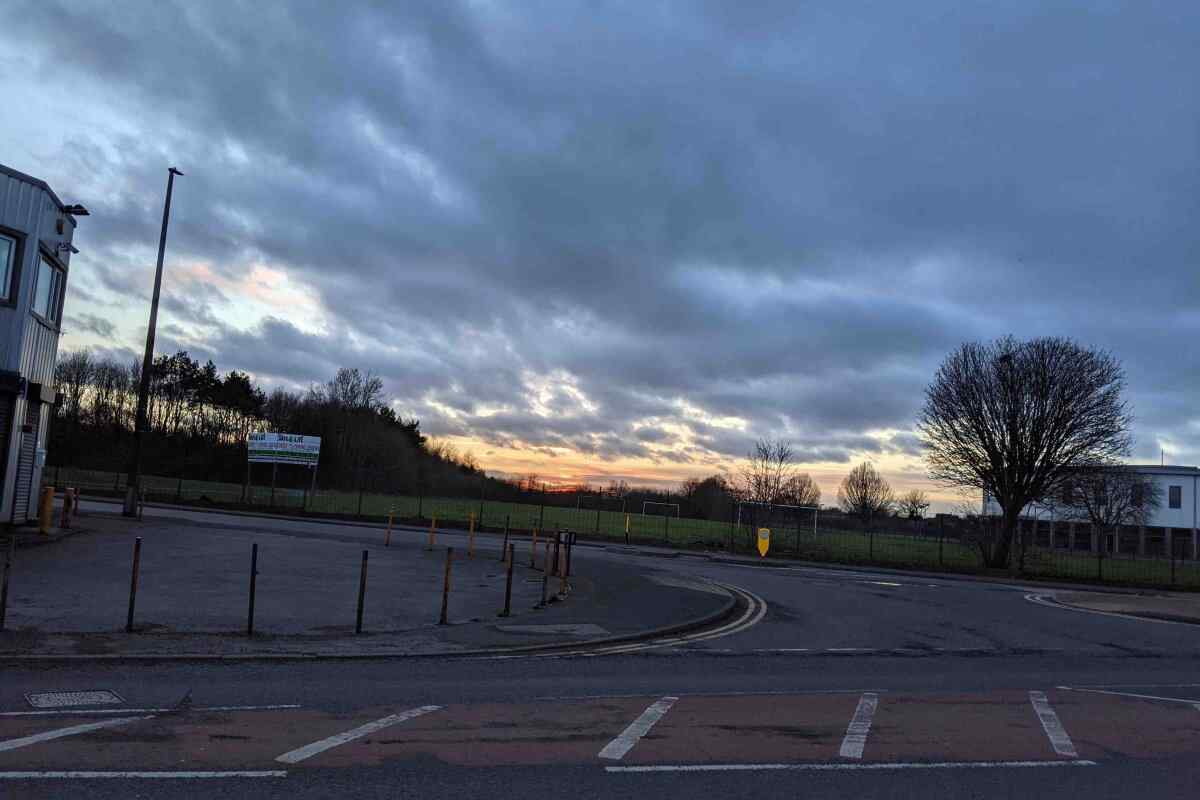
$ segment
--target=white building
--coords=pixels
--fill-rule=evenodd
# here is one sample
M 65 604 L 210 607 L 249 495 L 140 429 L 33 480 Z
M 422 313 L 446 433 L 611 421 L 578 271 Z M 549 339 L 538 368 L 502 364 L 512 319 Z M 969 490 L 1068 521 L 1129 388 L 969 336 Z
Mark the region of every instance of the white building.
M 1173 545 L 1177 555 L 1200 559 L 1200 467 L 1164 465 L 1129 465 L 1132 469 L 1158 485 L 1161 495 L 1161 503 L 1147 519 L 1144 526 L 1131 527 L 1114 541 L 1110 538 L 1106 551 L 1127 552 L 1133 548 L 1139 555 L 1147 552 L 1147 538 L 1153 545 L 1148 549 L 1169 552 Z M 1055 514 L 1053 508 L 1032 504 L 1022 510 L 1022 529 L 1027 530 L 1031 525 L 1039 524 L 1050 530 L 1051 541 L 1056 542 L 1054 530 L 1066 530 L 1070 549 L 1095 549 L 1099 546 L 1091 535 L 1090 526 L 1070 522 Z M 985 494 L 982 509 L 984 516 L 1000 515 L 1002 511 L 996 501 Z M 1082 540 L 1076 545 L 1076 527 L 1089 537 L 1090 546 L 1084 548 Z
M 48 428 L 55 399 L 54 377 L 66 287 L 76 216 L 88 214 L 82 206 L 65 206 L 46 183 L 0 164 L 0 524 L 22 524 L 36 514 L 37 494 L 44 462 Z

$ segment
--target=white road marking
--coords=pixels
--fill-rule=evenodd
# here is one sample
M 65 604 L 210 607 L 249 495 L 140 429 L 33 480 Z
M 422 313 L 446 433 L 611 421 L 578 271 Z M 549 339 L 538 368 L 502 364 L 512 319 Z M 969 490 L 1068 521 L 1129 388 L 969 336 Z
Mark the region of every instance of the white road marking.
M 616 773 L 694 772 L 725 771 L 789 770 L 800 771 L 860 771 L 955 769 L 1030 768 L 1049 767 L 1085 767 L 1096 766 L 1097 762 L 1086 760 L 1066 761 L 998 761 L 952 762 L 832 763 L 803 763 L 789 764 L 775 763 L 753 764 L 703 764 L 681 765 L 605 766 L 606 772 Z
M 152 718 L 151 716 L 136 716 L 111 719 L 56 729 L 15 739 L 0 741 L 0 752 L 13 750 L 43 742 L 90 732 L 96 730 L 115 727 Z
M 441 709 L 441 706 L 429 705 L 407 710 L 363 725 L 345 732 L 309 744 L 278 756 L 275 760 L 282 763 L 294 764 L 331 749 L 383 729 L 400 723 Z
M 1054 710 L 1050 705 L 1044 693 L 1039 691 L 1030 691 L 1029 695 L 1031 703 L 1054 750 L 1057 754 L 1077 759 L 1078 754 L 1074 745 Z
M 1024 595 L 1024 599 L 1032 603 L 1043 606 L 1063 610 L 1119 618 L 1144 623 L 1171 625 L 1188 624 L 1174 621 L 1092 609 L 1059 603 L 1043 594 L 1030 593 Z
M 286 777 L 286 770 L 271 770 L 269 771 L 0 771 L 0 780 L 71 779 L 209 779 Z
M 1086 688 L 1078 688 L 1066 686 L 1059 686 L 1058 689 L 1068 691 L 1073 691 L 1126 697 L 1158 701 L 1183 703 L 1195 706 L 1200 703 L 1200 700 L 1195 699 L 1166 697 L 1106 690 Z
M 85 709 L 66 710 L 14 711 L 0 712 L 0 717 L 49 716 L 86 716 L 128 714 L 135 713 L 164 713 L 180 710 L 172 707 L 157 708 Z M 190 711 L 200 711 L 205 712 L 280 710 L 301 709 L 301 704 L 273 704 L 267 705 L 196 706 L 186 709 Z
M 598 755 L 601 759 L 620 760 L 635 746 L 668 711 L 679 698 L 674 696 L 667 696 L 660 699 L 651 705 L 632 723 L 619 735 L 605 746 Z
M 878 703 L 878 695 L 874 693 L 864 693 L 861 697 L 840 748 L 839 755 L 844 758 L 862 759 L 867 738 Z

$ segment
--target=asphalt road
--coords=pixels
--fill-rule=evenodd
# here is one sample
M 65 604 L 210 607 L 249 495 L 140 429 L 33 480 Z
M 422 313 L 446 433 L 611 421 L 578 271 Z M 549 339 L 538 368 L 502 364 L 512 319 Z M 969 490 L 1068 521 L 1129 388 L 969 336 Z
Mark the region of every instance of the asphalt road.
M 5 669 L 0 684 L 0 797 L 197 797 L 528 797 L 535 793 L 603 797 L 790 796 L 843 797 L 1195 797 L 1200 771 L 1200 628 L 1085 613 L 1038 605 L 1026 598 L 1038 588 L 817 568 L 761 569 L 683 557 L 667 561 L 580 547 L 577 571 L 603 560 L 631 560 L 740 587 L 757 598 L 727 635 L 645 644 L 595 656 L 234 664 L 86 665 Z M 26 692 L 109 689 L 126 701 L 97 713 L 31 714 Z

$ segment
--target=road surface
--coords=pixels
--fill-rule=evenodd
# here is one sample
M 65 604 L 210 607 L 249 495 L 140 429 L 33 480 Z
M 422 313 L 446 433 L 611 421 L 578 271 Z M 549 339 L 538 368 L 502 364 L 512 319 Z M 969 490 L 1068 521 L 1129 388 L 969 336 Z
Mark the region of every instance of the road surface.
M 6 666 L 0 684 L 0 797 L 358 797 L 571 796 L 672 798 L 798 796 L 861 797 L 1195 797 L 1200 770 L 1200 628 L 1046 607 L 1029 599 L 1038 589 L 959 580 L 820 568 L 760 569 L 683 556 L 669 563 L 684 578 L 702 577 L 744 590 L 747 598 L 734 621 L 707 633 L 565 656 L 218 664 L 77 664 L 66 666 Z M 54 691 L 109 691 L 121 702 L 103 705 L 34 708 L 26 696 Z M 629 553 L 579 548 L 577 571 L 601 560 L 640 560 Z M 313 523 L 254 521 L 281 529 Z

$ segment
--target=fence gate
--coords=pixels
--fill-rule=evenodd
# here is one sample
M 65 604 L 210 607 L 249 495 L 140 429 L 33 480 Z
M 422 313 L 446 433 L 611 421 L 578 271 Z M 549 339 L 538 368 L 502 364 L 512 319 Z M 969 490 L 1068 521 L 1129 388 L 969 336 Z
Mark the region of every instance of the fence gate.
M 17 465 L 14 506 L 14 521 L 19 524 L 27 521 L 36 453 L 41 404 L 35 400 L 27 398 L 24 430 L 21 431 L 21 442 Z

